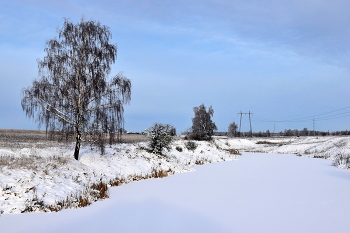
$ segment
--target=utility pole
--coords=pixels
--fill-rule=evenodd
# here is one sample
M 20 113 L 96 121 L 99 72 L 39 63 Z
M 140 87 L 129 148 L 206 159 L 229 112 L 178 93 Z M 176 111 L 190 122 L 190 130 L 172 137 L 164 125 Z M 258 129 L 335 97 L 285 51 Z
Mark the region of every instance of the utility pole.
M 250 113 L 250 110 L 249 113 L 247 114 L 249 114 L 250 128 L 250 137 L 252 137 L 252 130 L 251 119 L 250 115 L 254 113 Z
M 314 137 L 316 135 L 315 130 L 315 121 L 313 117 L 313 125 Z
M 242 115 L 242 111 L 239 112 L 241 113 L 237 113 L 241 115 L 240 118 L 239 132 L 239 137 L 241 137 L 241 125 Z
M 241 127 L 242 115 L 244 114 L 248 114 L 249 115 L 250 129 L 250 137 L 252 137 L 252 130 L 251 119 L 250 115 L 254 113 L 251 113 L 250 111 L 247 113 L 242 113 L 242 111 L 239 113 L 237 114 L 240 114 L 240 121 L 239 132 L 240 135 L 241 131 Z

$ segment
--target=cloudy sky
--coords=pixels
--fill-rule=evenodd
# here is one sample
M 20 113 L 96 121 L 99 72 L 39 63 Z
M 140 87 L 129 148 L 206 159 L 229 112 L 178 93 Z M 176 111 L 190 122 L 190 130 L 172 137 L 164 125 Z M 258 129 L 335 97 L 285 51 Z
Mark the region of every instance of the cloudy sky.
M 132 101 L 125 109 L 125 128 L 129 131 L 141 131 L 156 122 L 173 124 L 180 133 L 190 127 L 194 107 L 203 103 L 214 108 L 214 119 L 220 131 L 226 131 L 229 123 L 233 121 L 239 123 L 239 112 L 252 112 L 253 131 L 312 128 L 314 118 L 316 130 L 350 130 L 350 50 L 350 13 L 350 1 L 340 0 L 195 0 L 102 0 L 96 1 L 0 0 L 0 81 L 0 128 L 36 129 L 38 124 L 25 117 L 20 104 L 22 88 L 31 86 L 33 80 L 38 77 L 37 60 L 44 57 L 45 42 L 57 36 L 56 29 L 63 26 L 63 16 L 77 23 L 82 18 L 96 20 L 109 27 L 113 35 L 112 42 L 118 44 L 118 58 L 112 69 L 112 75 L 121 71 L 132 80 Z M 248 130 L 248 118 L 245 114 L 242 119 L 242 130 Z

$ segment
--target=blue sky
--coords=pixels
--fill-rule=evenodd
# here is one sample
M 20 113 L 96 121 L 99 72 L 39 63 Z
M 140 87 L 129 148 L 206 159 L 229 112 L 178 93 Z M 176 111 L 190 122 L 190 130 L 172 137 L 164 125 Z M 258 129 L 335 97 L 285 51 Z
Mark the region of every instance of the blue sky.
M 36 129 L 38 124 L 26 118 L 20 104 L 22 88 L 30 86 L 33 80 L 38 77 L 37 60 L 44 57 L 45 42 L 57 35 L 56 28 L 63 26 L 63 16 L 77 23 L 83 15 L 87 19 L 97 20 L 110 27 L 113 36 L 112 42 L 118 44 L 118 58 L 112 69 L 112 75 L 121 71 L 132 80 L 132 99 L 130 105 L 125 107 L 125 128 L 129 131 L 141 131 L 156 122 L 173 124 L 180 133 L 190 127 L 194 107 L 204 103 L 208 108 L 211 104 L 214 110 L 214 119 L 219 131 L 226 131 L 229 123 L 233 121 L 239 123 L 239 112 L 252 112 L 253 131 L 294 129 L 313 128 L 314 117 L 316 130 L 331 131 L 349 129 L 350 113 L 349 89 L 350 85 L 350 52 L 349 1 L 339 0 L 237 0 L 233 1 L 215 0 L 165 0 L 157 1 L 147 0 L 54 1 L 42 0 L 24 1 L 0 1 L 0 78 L 2 82 L 0 89 L 0 128 L 29 129 Z M 249 130 L 248 117 L 243 117 L 242 130 Z M 343 108 L 345 109 L 323 115 L 317 115 Z M 298 122 L 280 122 L 296 118 Z

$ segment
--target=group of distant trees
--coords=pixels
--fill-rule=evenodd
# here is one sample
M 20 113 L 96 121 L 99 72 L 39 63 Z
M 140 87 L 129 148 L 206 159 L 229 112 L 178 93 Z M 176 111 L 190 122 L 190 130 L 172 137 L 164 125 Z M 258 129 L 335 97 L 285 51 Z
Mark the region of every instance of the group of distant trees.
M 332 132 L 328 135 L 338 136 L 339 135 L 347 136 L 345 135 L 350 135 L 350 131 L 346 130 L 344 131 L 338 131 Z

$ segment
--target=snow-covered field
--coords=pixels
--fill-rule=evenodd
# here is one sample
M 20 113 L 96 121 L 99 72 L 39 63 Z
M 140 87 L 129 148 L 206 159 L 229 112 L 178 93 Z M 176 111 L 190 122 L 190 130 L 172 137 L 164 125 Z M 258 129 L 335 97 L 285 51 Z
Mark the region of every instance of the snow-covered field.
M 0 218 L 0 232 L 43 232 L 48 229 L 52 232 L 60 232 L 70 229 L 97 231 L 114 232 L 118 229 L 122 232 L 350 232 L 346 219 L 350 214 L 349 202 L 350 186 L 350 171 L 331 166 L 332 161 L 321 159 L 301 158 L 297 156 L 280 154 L 295 154 L 306 157 L 326 158 L 338 161 L 334 163 L 343 169 L 349 165 L 339 160 L 339 156 L 348 157 L 349 153 L 350 137 L 308 137 L 307 138 L 243 139 L 217 139 L 213 142 L 199 142 L 196 151 L 187 150 L 183 140 L 176 141 L 171 150 L 164 152 L 165 156 L 154 155 L 147 152 L 145 143 L 116 145 L 107 149 L 106 155 L 101 155 L 90 148 L 83 148 L 79 162 L 72 158 L 73 151 L 64 147 L 8 149 L 4 148 L 0 149 L 0 210 L 3 214 Z M 101 190 L 96 184 L 118 185 L 150 177 L 160 177 L 175 173 L 184 173 L 162 179 L 151 179 L 110 189 L 110 199 L 95 203 L 87 208 L 71 210 L 63 210 L 57 213 L 32 213 L 12 215 L 16 213 L 34 211 L 54 211 L 66 206 L 76 207 L 99 199 Z M 197 172 L 190 172 L 195 164 L 207 163 L 239 159 L 232 162 L 220 163 L 196 167 Z M 254 154 L 244 153 L 242 157 L 232 154 L 237 149 L 241 152 L 248 151 L 259 152 Z M 182 152 L 178 151 L 175 147 L 182 147 Z M 272 154 L 259 154 L 265 151 Z M 26 224 L 13 224 L 17 221 Z
M 270 138 L 263 138 L 241 139 L 235 139 L 229 140 L 230 145 L 239 149 L 252 152 L 272 153 L 289 154 L 298 154 L 304 156 L 313 157 L 317 157 L 332 158 L 338 154 L 350 154 L 350 137 L 332 136 L 326 137 L 292 137 Z M 226 140 L 224 139 L 219 139 L 219 141 Z

